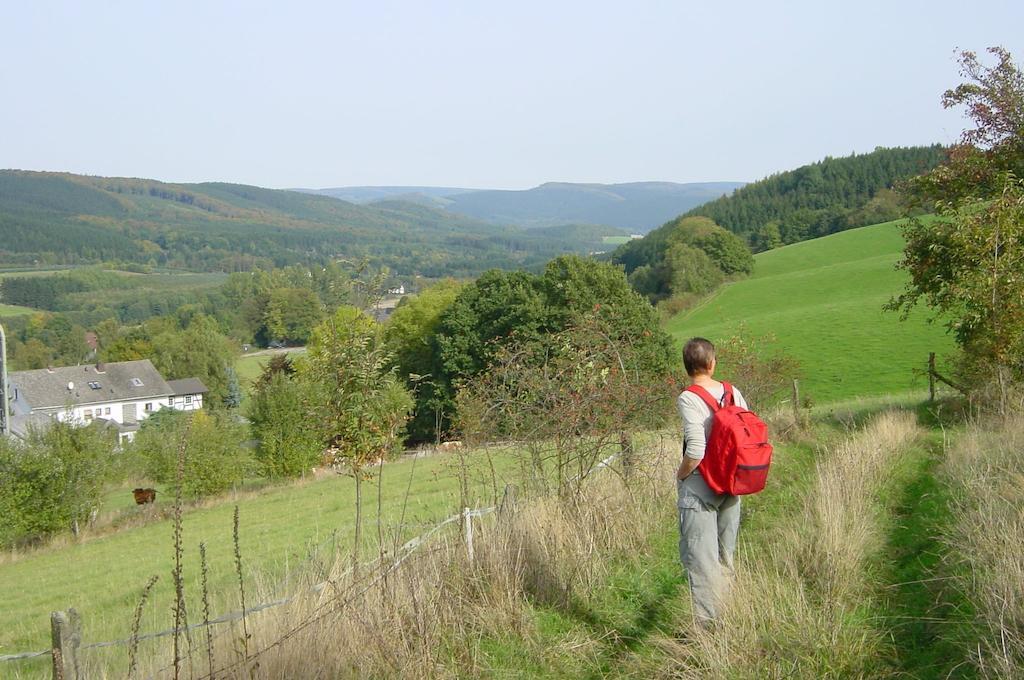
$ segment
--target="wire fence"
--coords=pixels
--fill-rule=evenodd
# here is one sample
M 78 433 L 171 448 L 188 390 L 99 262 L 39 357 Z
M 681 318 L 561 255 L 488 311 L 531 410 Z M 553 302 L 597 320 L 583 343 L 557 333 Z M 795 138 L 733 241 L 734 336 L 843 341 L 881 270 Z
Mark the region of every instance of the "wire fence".
M 401 545 L 391 560 L 383 554 L 358 566 L 360 570 L 365 569 L 376 576 L 364 582 L 352 584 L 352 591 L 339 600 L 333 600 L 331 606 L 316 610 L 313 615 L 264 648 L 215 671 L 211 677 L 251 660 L 275 648 L 317 621 L 342 609 L 368 591 L 394 571 L 444 529 L 458 522 L 462 522 L 468 556 L 473 560 L 473 521 L 500 510 L 503 504 L 472 509 L 468 508 L 445 519 Z M 317 594 L 329 587 L 335 587 L 356 568 L 350 567 L 337 576 L 317 583 L 294 595 L 265 602 L 238 610 L 228 612 L 210 620 L 181 627 L 141 634 L 126 638 L 78 645 L 77 649 L 82 651 L 128 645 L 233 622 L 259 612 L 289 604 L 306 594 Z M 54 648 L 13 654 L 0 655 L 0 663 L 55 655 Z M 573 481 L 580 481 L 603 469 L 607 469 L 620 454 L 613 453 L 575 477 Z
M 208 621 L 192 624 L 177 629 L 173 628 L 122 639 L 84 644 L 79 647 L 80 651 L 131 644 L 136 641 L 142 641 L 160 638 L 239 620 L 246 616 L 269 609 L 289 604 L 298 598 L 299 594 L 262 603 L 240 610 L 228 612 Z M 498 505 L 481 508 L 471 509 L 467 508 L 462 512 L 450 516 L 433 526 L 427 531 L 409 540 L 399 548 L 397 557 L 387 566 L 386 571 L 391 571 L 399 566 L 441 530 L 457 522 L 464 521 L 470 528 L 472 519 L 481 518 L 497 510 Z M 53 649 L 0 655 L 0 662 L 14 661 L 52 655 Z M 323 581 L 309 587 L 305 592 L 318 593 L 353 572 L 351 567 L 336 578 Z M 359 566 L 368 569 L 379 565 L 385 558 L 378 557 Z M 467 533 L 471 536 L 471 528 Z

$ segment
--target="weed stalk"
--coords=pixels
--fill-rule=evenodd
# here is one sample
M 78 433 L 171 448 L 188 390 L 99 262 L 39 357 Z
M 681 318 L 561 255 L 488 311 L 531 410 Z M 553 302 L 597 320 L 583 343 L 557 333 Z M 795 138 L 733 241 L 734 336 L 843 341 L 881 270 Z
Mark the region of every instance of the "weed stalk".
M 130 641 L 128 652 L 129 659 L 128 678 L 135 677 L 135 673 L 137 668 L 137 654 L 139 639 L 139 632 L 141 624 L 141 619 L 144 608 L 153 587 L 160 577 L 157 575 L 153 575 L 144 588 L 138 604 L 135 611 L 132 624 Z

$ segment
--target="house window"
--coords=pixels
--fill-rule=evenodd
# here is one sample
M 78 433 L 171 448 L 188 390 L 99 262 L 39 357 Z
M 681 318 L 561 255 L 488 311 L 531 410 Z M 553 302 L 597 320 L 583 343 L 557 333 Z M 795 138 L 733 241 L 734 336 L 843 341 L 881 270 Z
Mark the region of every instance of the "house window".
M 93 413 L 92 409 L 85 409 L 84 412 L 84 419 L 87 421 L 91 421 L 93 418 Z
M 191 404 L 192 402 L 192 396 L 187 394 L 184 398 L 184 403 L 187 404 Z
M 110 415 L 111 413 L 111 408 L 109 407 L 105 407 L 104 412 L 105 415 Z
M 100 390 L 101 386 L 99 382 L 93 381 L 91 381 L 87 383 L 89 387 L 94 390 Z
M 149 402 L 151 403 L 146 403 L 144 409 L 147 412 L 152 412 L 153 410 L 153 403 Z

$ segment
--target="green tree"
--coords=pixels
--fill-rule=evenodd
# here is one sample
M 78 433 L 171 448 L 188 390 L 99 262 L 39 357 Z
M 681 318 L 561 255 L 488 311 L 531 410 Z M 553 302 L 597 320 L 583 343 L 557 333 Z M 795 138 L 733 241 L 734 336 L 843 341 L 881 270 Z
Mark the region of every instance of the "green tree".
M 471 441 L 492 441 L 509 437 L 522 441 L 523 467 L 530 472 L 526 480 L 546 491 L 552 482 L 561 496 L 575 495 L 601 460 L 612 450 L 629 449 L 629 431 L 664 426 L 675 390 L 667 388 L 668 373 L 651 369 L 643 348 L 648 337 L 646 329 L 617 327 L 614 319 L 590 315 L 576 318 L 566 329 L 551 335 L 546 345 L 510 343 L 500 349 L 491 365 L 478 378 L 465 384 L 458 394 L 460 428 Z M 627 474 L 629 461 L 622 461 Z
M 177 412 L 166 410 L 157 412 L 144 421 L 131 446 L 131 454 L 138 460 L 145 475 L 162 484 L 176 489 L 179 447 L 184 443 L 185 451 L 182 493 L 185 497 L 198 498 L 223 492 L 240 483 L 252 469 L 252 459 L 248 449 L 241 446 L 247 435 L 245 427 L 232 415 L 225 411 L 207 411 Z
M 232 366 L 228 366 L 226 370 L 227 376 L 227 392 L 223 404 L 228 408 L 237 408 L 241 406 L 243 399 L 243 395 L 238 375 L 236 369 Z
M 642 296 L 633 291 L 620 266 L 571 255 L 557 258 L 549 263 L 540 277 L 523 272 L 489 272 L 462 291 L 451 306 L 442 314 L 437 337 L 438 354 L 435 374 L 440 376 L 438 395 L 447 421 L 456 411 L 455 396 L 457 390 L 487 369 L 504 349 L 509 347 L 549 349 L 554 334 L 593 318 L 599 319 L 608 327 L 609 338 L 630 343 L 646 370 L 662 371 L 671 364 L 671 341 L 660 328 L 656 312 Z
M 752 254 L 743 240 L 705 217 L 686 217 L 677 221 L 676 228 L 669 238 L 670 246 L 674 243 L 683 243 L 703 251 L 724 274 L 748 274 L 752 272 L 754 263 Z
M 150 320 L 140 329 L 130 330 L 127 337 L 132 339 L 128 345 L 122 345 L 121 340 L 106 353 L 110 360 L 128 360 L 121 352 L 149 352 L 136 358 L 149 358 L 166 379 L 199 378 L 209 390 L 208 398 L 214 406 L 225 405 L 230 394 L 230 379 L 237 353 L 234 343 L 221 333 L 215 321 L 206 315 L 196 315 L 186 329 L 179 329 L 171 322 L 160 320 Z
M 0 524 L 0 546 L 7 548 L 65 529 L 69 526 L 70 516 L 62 502 L 60 493 L 63 489 L 59 467 L 50 454 L 36 450 L 32 450 L 17 440 L 0 436 L 0 514 L 5 518 Z
M 322 318 L 321 302 L 314 291 L 308 288 L 277 288 L 270 293 L 266 309 L 264 322 L 270 338 L 291 344 L 301 345 L 306 343 L 313 328 Z
M 294 477 L 303 476 L 320 463 L 323 447 L 317 425 L 319 414 L 315 409 L 316 399 L 308 383 L 284 371 L 270 373 L 265 380 L 259 380 L 247 408 L 253 437 L 259 442 L 255 455 L 261 474 L 270 477 Z
M 704 251 L 681 242 L 671 245 L 665 253 L 665 264 L 670 277 L 669 282 L 669 288 L 672 295 L 677 295 L 685 293 L 704 294 L 716 289 L 724 281 L 724 275 L 714 262 Z
M 523 271 L 510 272 L 490 270 L 460 292 L 454 302 L 442 313 L 436 338 L 437 354 L 434 374 L 438 384 L 444 421 L 447 426 L 455 409 L 454 397 L 458 383 L 474 376 L 484 370 L 503 342 L 514 339 L 519 342 L 540 341 L 553 327 L 552 311 L 538 277 Z
M 944 93 L 941 100 L 944 108 L 965 107 L 975 127 L 963 131 L 960 142 L 951 149 L 947 161 L 931 171 L 908 181 L 909 194 L 918 200 L 956 204 L 968 199 L 994 198 L 1004 192 L 1006 174 L 1010 173 L 1019 178 L 1024 177 L 1024 74 L 1014 62 L 1010 53 L 1002 47 L 991 47 L 987 51 L 996 58 L 996 64 L 990 67 L 983 64 L 976 53 L 967 50 L 960 54 L 961 74 L 966 81 Z
M 946 319 L 964 353 L 962 362 L 969 392 L 981 392 L 991 383 L 998 385 L 998 404 L 1004 412 L 1008 406 L 1009 382 L 1024 379 L 1024 186 L 1014 170 L 1024 168 L 1024 76 L 1003 48 L 990 48 L 989 52 L 998 58 L 994 67 L 983 66 L 973 52 L 961 54 L 962 74 L 969 80 L 944 94 L 943 106 L 965 106 L 976 127 L 966 130 L 947 163 L 908 184 L 910 192 L 916 199 L 934 201 L 940 217 L 934 220 L 911 219 L 904 230 L 907 243 L 900 266 L 911 275 L 905 291 L 889 305 L 906 313 L 921 299 Z
M 542 281 L 556 332 L 581 325 L 589 319 L 598 319 L 610 340 L 617 339 L 630 345 L 630 354 L 636 358 L 637 364 L 633 369 L 656 374 L 666 373 L 673 363 L 670 339 L 662 329 L 656 312 L 644 298 L 631 288 L 621 267 L 575 255 L 565 255 L 557 258 L 548 264 L 542 276 Z
M 407 426 L 408 437 L 413 441 L 437 441 L 440 436 L 442 404 L 435 381 L 439 377 L 434 375 L 437 348 L 435 342 L 442 315 L 453 303 L 464 285 L 449 279 L 421 291 L 415 297 L 405 297 L 391 315 L 384 328 L 384 339 L 393 357 L 399 375 L 406 378 L 408 388 L 415 394 L 416 404 L 414 414 Z
M 12 545 L 18 542 L 70 529 L 76 534 L 99 507 L 105 485 L 115 476 L 118 459 L 114 452 L 115 442 L 112 434 L 95 425 L 84 427 L 55 422 L 50 428 L 31 433 L 27 442 L 21 443 L 8 439 L 0 439 L 0 512 L 5 517 L 0 532 L 0 545 Z
M 769 221 L 757 229 L 751 238 L 752 249 L 756 252 L 761 252 L 773 249 L 783 245 L 783 241 L 778 221 Z
M 306 359 L 299 367 L 299 379 L 307 379 L 316 393 L 315 410 L 320 440 L 340 463 L 344 463 L 352 473 L 356 486 L 356 512 L 353 563 L 357 566 L 361 535 L 361 483 L 368 467 L 379 462 L 394 451 L 413 402 L 393 369 L 393 358 L 385 346 L 378 324 L 354 307 L 343 306 L 313 330 Z
M 903 230 L 907 243 L 900 266 L 910 273 L 910 281 L 906 291 L 890 305 L 908 311 L 921 299 L 939 314 L 949 319 L 948 324 L 965 353 L 966 365 L 977 368 L 979 363 L 989 362 L 995 370 L 994 378 L 1000 387 L 1000 397 L 1005 409 L 1007 371 L 1016 380 L 1024 380 L 1024 183 L 1010 175 L 1005 175 L 1003 192 L 998 198 L 983 202 L 965 200 L 958 206 L 941 205 L 940 219 L 933 222 L 914 220 Z

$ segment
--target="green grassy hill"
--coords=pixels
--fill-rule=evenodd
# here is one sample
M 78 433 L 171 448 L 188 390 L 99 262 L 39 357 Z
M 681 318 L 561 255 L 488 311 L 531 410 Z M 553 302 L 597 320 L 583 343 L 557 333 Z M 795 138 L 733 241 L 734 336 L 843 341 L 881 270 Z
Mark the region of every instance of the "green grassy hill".
M 775 335 L 777 347 L 798 359 L 802 365 L 803 393 L 816 404 L 858 397 L 904 392 L 925 387 L 927 383 L 915 370 L 925 368 L 929 352 L 945 353 L 954 345 L 941 323 L 929 324 L 923 311 L 901 322 L 897 313 L 882 311 L 885 303 L 902 289 L 906 276 L 895 268 L 904 244 L 896 222 L 889 222 L 783 247 L 757 255 L 753 276 L 726 286 L 705 303 L 668 321 L 667 328 L 682 344 L 688 337 L 703 336 L 715 341 L 729 338 L 745 326 L 745 336 Z M 721 366 L 722 375 L 728 377 L 728 366 Z
M 702 204 L 655 229 L 642 238 L 622 244 L 612 253 L 612 260 L 623 265 L 628 275 L 643 266 L 659 267 L 670 243 L 676 238 L 679 218 L 703 216 L 745 240 L 754 252 L 759 252 L 901 217 L 906 213 L 898 195 L 891 189 L 901 182 L 933 168 L 944 159 L 946 151 L 935 144 L 929 147 L 879 148 L 870 153 L 840 158 L 827 157 L 822 161 L 777 174 L 739 188 L 732 193 Z

